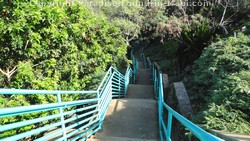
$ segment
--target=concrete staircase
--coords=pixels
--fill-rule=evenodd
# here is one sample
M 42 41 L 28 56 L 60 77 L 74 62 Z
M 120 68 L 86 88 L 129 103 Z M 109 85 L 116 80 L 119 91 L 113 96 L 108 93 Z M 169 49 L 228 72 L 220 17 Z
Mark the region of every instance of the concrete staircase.
M 136 84 L 130 84 L 128 90 L 126 98 L 118 99 L 113 99 L 108 110 L 104 121 L 102 130 L 97 133 L 87 141 L 159 141 L 158 125 L 157 102 L 153 96 L 153 92 L 152 77 L 150 72 L 148 69 L 144 69 L 142 63 L 140 63 L 139 66 L 138 78 L 137 79 Z

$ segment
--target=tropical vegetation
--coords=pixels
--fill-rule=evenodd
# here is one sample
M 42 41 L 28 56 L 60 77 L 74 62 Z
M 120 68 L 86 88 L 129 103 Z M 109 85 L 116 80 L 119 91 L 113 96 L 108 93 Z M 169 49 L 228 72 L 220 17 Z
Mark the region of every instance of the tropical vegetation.
M 128 65 L 128 60 L 126 59 L 127 47 L 125 40 L 120 29 L 109 23 L 106 18 L 95 14 L 79 3 L 64 7 L 60 5 L 38 5 L 36 0 L 27 1 L 25 0 L 16 0 L 12 1 L 1 1 L 0 8 L 1 12 L 0 19 L 0 85 L 1 88 L 31 89 L 58 90 L 90 90 L 94 89 L 101 79 L 104 73 L 111 65 L 119 67 L 123 67 Z M 56 102 L 56 96 L 52 95 L 0 95 L 0 108 L 11 107 L 50 103 Z M 20 120 L 25 120 L 37 117 L 43 117 L 57 111 L 53 111 L 52 113 L 46 112 L 37 113 L 32 115 L 28 115 L 9 117 L 0 120 L 0 124 L 5 124 Z M 1 137 L 22 132 L 42 125 L 31 125 L 31 126 L 9 131 L 0 135 Z M 63 101 L 69 101 L 86 98 L 78 95 L 63 95 Z M 42 123 L 45 125 L 50 123 Z
M 102 78 L 105 71 L 112 65 L 121 70 L 130 64 L 127 53 L 136 42 L 145 48 L 145 54 L 160 65 L 163 72 L 169 74 L 170 82 L 183 81 L 188 91 L 195 114 L 193 118 L 195 122 L 204 124 L 209 129 L 217 129 L 225 131 L 250 134 L 250 104 L 250 57 L 250 0 L 201 0 L 178 0 L 174 2 L 170 0 L 112 0 L 103 2 L 102 0 L 76 1 L 72 0 L 0 0 L 0 88 L 60 90 L 90 90 L 95 88 Z M 0 108 L 56 102 L 56 97 L 52 95 L 32 95 L 26 96 L 14 95 L 0 95 Z M 53 113 L 44 112 L 20 117 L 5 118 L 0 120 L 0 124 L 5 124 L 15 121 L 39 117 Z M 10 131 L 0 135 L 0 138 L 6 136 L 22 132 L 34 128 L 32 125 L 15 131 Z M 87 98 L 77 95 L 63 95 L 63 101 L 68 101 Z
M 216 129 L 228 132 L 232 132 L 250 134 L 249 103 L 250 94 L 249 88 L 250 84 L 249 75 L 249 56 L 250 52 L 249 35 L 250 8 L 249 1 L 239 0 L 234 1 L 207 1 L 213 3 L 211 6 L 193 6 L 178 5 L 163 7 L 151 7 L 146 10 L 146 16 L 152 16 L 149 20 L 145 19 L 144 34 L 144 39 L 148 40 L 148 46 L 145 50 L 145 54 L 160 65 L 163 72 L 169 74 L 169 78 L 170 82 L 183 81 L 188 91 L 194 112 L 193 120 L 197 123 L 204 124 L 207 129 Z

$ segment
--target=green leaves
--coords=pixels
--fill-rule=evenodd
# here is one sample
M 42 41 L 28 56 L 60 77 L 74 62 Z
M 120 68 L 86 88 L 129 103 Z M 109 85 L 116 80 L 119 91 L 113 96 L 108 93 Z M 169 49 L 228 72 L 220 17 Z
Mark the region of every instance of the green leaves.
M 39 69 L 43 75 L 42 77 L 52 77 L 57 71 L 59 78 L 58 83 L 65 80 L 67 81 L 71 80 L 78 81 L 89 75 L 106 69 L 107 64 L 113 64 L 118 63 L 118 60 L 123 59 L 126 61 L 125 55 L 126 53 L 126 45 L 121 33 L 116 27 L 112 26 L 106 21 L 104 17 L 99 17 L 82 6 L 77 4 L 65 7 L 60 7 L 60 5 L 45 5 L 41 6 L 34 4 L 37 1 L 32 1 L 28 2 L 24 1 L 14 1 L 13 3 L 9 2 L 2 2 L 1 8 L 7 10 L 14 15 L 3 15 L 9 17 L 8 21 L 1 18 L 0 23 L 2 25 L 0 29 L 1 33 L 0 52 L 1 57 L 0 62 L 1 69 L 6 70 L 4 69 L 16 66 L 20 63 L 24 63 L 28 61 L 32 64 L 29 68 L 33 71 Z M 25 88 L 25 84 L 20 84 L 23 80 L 22 76 L 32 77 L 29 74 L 25 74 L 23 70 L 18 70 L 18 75 L 13 76 L 16 82 L 12 83 L 11 87 Z M 33 74 L 32 79 L 36 80 L 38 76 L 39 78 L 37 81 L 41 79 L 41 75 Z M 83 89 L 84 84 L 79 84 L 75 89 Z M 36 87 L 35 85 L 29 87 L 32 88 Z M 114 55 L 119 59 L 115 59 Z M 66 89 L 68 87 L 61 86 Z M 32 65 L 36 67 L 34 69 Z M 81 67 L 82 71 L 79 70 Z
M 127 43 L 128 43 L 133 39 L 139 36 L 143 20 L 144 17 L 141 14 L 142 9 L 143 11 L 143 7 L 138 3 L 141 1 L 137 0 L 112 0 L 110 1 L 105 1 L 105 3 L 104 5 L 100 6 L 93 6 L 92 9 L 96 11 L 100 14 L 103 14 L 107 16 L 107 18 L 111 24 L 119 28 L 122 32 L 123 37 L 126 38 Z M 104 1 L 96 0 L 92 0 L 95 2 L 101 3 L 104 2 Z
M 43 6 L 37 5 L 36 0 L 27 1 L 25 0 L 14 0 L 10 1 L 0 1 L 0 11 L 4 10 L 5 14 L 0 15 L 0 69 L 4 71 L 0 73 L 0 87 L 10 88 L 31 89 L 60 90 L 83 90 L 94 89 L 101 79 L 108 66 L 112 65 L 117 66 L 128 65 L 128 60 L 126 59 L 127 47 L 121 32 L 117 27 L 113 26 L 107 21 L 105 17 L 96 15 L 86 8 L 77 4 L 64 7 L 57 5 L 52 6 L 48 4 Z M 25 96 L 15 95 L 8 97 L 0 95 L 0 107 L 13 107 L 17 106 L 42 104 L 49 103 L 53 103 L 57 101 L 55 95 L 29 95 Z M 0 120 L 0 124 L 5 124 L 39 117 L 56 113 L 56 111 L 48 111 L 29 115 L 17 116 L 9 118 L 4 118 Z M 4 132 L 3 136 L 13 135 L 17 132 L 22 132 L 45 125 L 50 123 L 42 123 L 37 125 L 32 125 L 18 129 L 15 131 Z M 62 95 L 62 101 L 70 101 L 87 98 L 78 95 Z M 65 2 L 61 0 L 57 2 Z
M 205 127 L 209 129 L 214 129 L 221 130 L 229 132 L 240 133 L 249 133 L 250 131 L 250 126 L 249 122 L 245 120 L 245 118 L 247 115 L 237 110 L 231 109 L 223 105 L 221 105 L 219 106 L 213 103 L 212 103 L 209 108 L 210 108 L 208 112 L 205 114 L 205 118 L 206 122 Z
M 249 54 L 250 50 L 250 36 L 238 33 L 238 37 L 231 37 L 223 39 L 219 39 L 218 41 L 213 43 L 206 49 L 204 51 L 200 58 L 196 61 L 192 71 L 194 77 L 186 78 L 185 83 L 191 95 L 191 99 L 194 104 L 200 104 L 200 101 L 204 101 L 203 109 L 204 107 L 206 109 L 203 116 L 205 117 L 206 124 L 207 128 L 212 129 L 217 129 L 232 132 L 246 133 L 249 134 L 250 125 L 248 121 L 250 121 L 249 113 L 250 113 L 250 67 L 250 58 Z

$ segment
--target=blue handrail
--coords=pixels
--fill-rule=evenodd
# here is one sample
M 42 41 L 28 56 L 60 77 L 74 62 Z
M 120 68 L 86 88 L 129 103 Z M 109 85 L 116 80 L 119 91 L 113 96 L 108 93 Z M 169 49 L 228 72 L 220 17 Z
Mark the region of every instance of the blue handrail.
M 0 108 L 0 118 L 4 119 L 2 118 L 17 116 L 28 115 L 32 116 L 33 113 L 42 113 L 48 111 L 54 114 L 45 115 L 41 117 L 9 123 L 5 125 L 0 125 L 0 134 L 7 132 L 11 130 L 17 130 L 18 128 L 25 127 L 29 125 L 33 125 L 34 127 L 28 131 L 19 133 L 5 138 L 0 138 L 0 141 L 10 141 L 27 139 L 31 137 L 40 133 L 43 133 L 43 136 L 35 139 L 38 141 L 42 141 L 51 139 L 56 140 L 70 140 L 74 141 L 80 139 L 86 140 L 89 137 L 102 128 L 102 124 L 106 113 L 110 103 L 113 97 L 118 97 L 118 98 L 126 96 L 127 91 L 129 83 L 134 82 L 138 73 L 138 61 L 134 58 L 133 53 L 131 57 L 133 64 L 133 70 L 129 66 L 127 69 L 125 75 L 121 74 L 116 68 L 110 67 L 106 73 L 97 90 L 91 91 L 73 91 L 31 90 L 9 89 L 0 89 L 0 95 L 31 95 L 29 94 L 37 95 L 57 95 L 57 103 L 52 103 L 26 106 L 6 108 Z M 94 96 L 94 98 L 73 101 L 67 102 L 63 102 L 61 96 L 63 94 L 73 94 L 88 95 L 90 94 Z M 51 121 L 48 125 L 40 126 L 36 126 L 40 123 L 41 124 Z
M 162 78 L 163 80 L 161 71 L 156 68 L 154 64 L 151 63 L 151 61 L 148 61 L 143 53 L 142 49 L 140 52 L 140 58 L 142 62 L 143 62 L 145 67 L 150 69 L 152 73 L 153 77 L 154 91 L 155 98 L 158 99 L 158 111 L 159 125 L 159 129 L 160 137 L 161 141 L 171 141 L 172 123 L 173 117 L 178 120 L 178 121 L 192 132 L 196 137 L 202 141 L 223 141 L 223 140 L 207 132 L 184 117 L 175 111 L 169 106 L 164 102 L 164 96 Z M 163 115 L 164 107 L 168 112 L 167 125 L 165 122 L 163 118 Z

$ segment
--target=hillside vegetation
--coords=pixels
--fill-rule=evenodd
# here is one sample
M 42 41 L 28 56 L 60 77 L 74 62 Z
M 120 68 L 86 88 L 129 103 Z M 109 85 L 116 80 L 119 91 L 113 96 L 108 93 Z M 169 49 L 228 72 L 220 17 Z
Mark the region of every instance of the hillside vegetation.
M 205 123 L 207 128 L 216 129 L 231 132 L 247 133 L 248 135 L 250 132 L 250 114 L 249 116 L 250 110 L 250 63 L 250 36 L 239 33 L 238 37 L 231 37 L 219 40 L 213 43 L 207 48 L 206 48 L 201 56 L 195 63 L 192 69 L 193 76 L 187 76 L 184 81 L 189 91 L 189 93 L 195 107 L 201 107 L 205 106 L 205 110 L 199 116 L 203 116 L 202 122 Z
M 128 62 L 126 58 L 127 49 L 127 45 L 125 40 L 122 36 L 121 30 L 110 24 L 104 16 L 95 15 L 92 11 L 77 3 L 69 6 L 53 5 L 38 5 L 36 0 L 27 1 L 25 0 L 16 0 L 12 1 L 1 1 L 0 6 L 1 13 L 0 18 L 0 88 L 31 89 L 58 90 L 93 90 L 100 81 L 104 73 L 110 65 L 120 67 L 127 66 Z M 56 95 L 30 95 L 26 96 L 20 95 L 0 95 L 0 108 L 8 107 L 25 106 L 37 104 L 56 103 Z M 20 120 L 24 120 L 41 117 L 48 115 L 55 114 L 56 110 L 52 112 L 44 112 L 28 115 L 9 117 L 0 120 L 0 125 L 11 123 Z M 21 128 L 17 130 L 11 130 L 0 135 L 0 138 L 9 135 L 23 132 L 41 125 L 29 125 L 31 126 Z M 62 95 L 63 101 L 69 101 L 86 98 L 78 95 Z M 46 122 L 44 125 L 51 124 Z
M 197 123 L 202 123 L 209 129 L 217 129 L 225 131 L 250 134 L 250 111 L 249 107 L 250 93 L 250 0 L 178 0 L 174 2 L 170 0 L 154 0 L 150 1 L 140 0 L 115 0 L 105 1 L 105 5 L 101 4 L 103 0 L 92 0 L 84 1 L 94 4 L 86 6 L 83 1 L 65 0 L 44 0 L 40 1 L 34 0 L 0 0 L 0 88 L 59 90 L 91 90 L 96 88 L 106 70 L 112 65 L 121 70 L 130 64 L 127 53 L 132 48 L 131 44 L 137 42 L 147 44 L 145 54 L 160 65 L 163 72 L 169 74 L 171 82 L 184 81 L 195 113 L 193 119 Z M 52 103 L 56 102 L 56 97 L 52 95 L 31 95 L 27 96 L 15 95 L 0 95 L 0 108 L 39 104 Z M 0 119 L 0 124 L 6 124 L 17 121 L 40 117 L 53 114 L 47 112 L 30 115 Z M 0 138 L 29 130 L 39 126 L 50 124 L 45 122 L 44 125 L 33 125 L 13 131 L 6 132 L 0 135 Z M 69 101 L 91 97 L 91 95 L 86 96 L 72 95 L 62 95 L 63 101 Z
M 160 65 L 162 71 L 168 74 L 171 83 L 181 81 L 185 83 L 194 111 L 193 121 L 200 124 L 204 124 L 207 129 L 216 129 L 228 132 L 250 134 L 250 111 L 249 107 L 250 95 L 249 63 L 250 59 L 250 38 L 249 34 L 250 28 L 250 10 L 249 1 L 239 0 L 234 1 L 208 1 L 214 3 L 214 5 L 206 6 L 186 7 L 181 4 L 167 7 L 153 6 L 145 10 L 146 15 L 150 20 L 145 19 L 145 23 L 143 35 L 144 39 L 148 41 L 148 46 L 145 50 L 145 54 Z

